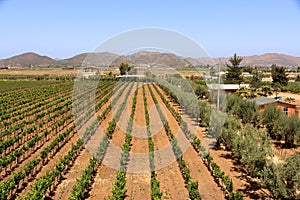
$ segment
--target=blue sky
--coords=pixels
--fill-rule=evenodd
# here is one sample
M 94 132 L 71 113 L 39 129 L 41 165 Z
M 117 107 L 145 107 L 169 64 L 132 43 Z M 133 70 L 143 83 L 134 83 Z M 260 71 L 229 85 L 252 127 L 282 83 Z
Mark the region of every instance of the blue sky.
M 250 1 L 232 0 L 225 1 L 221 0 L 161 1 L 156 0 L 148 1 L 135 0 L 121 1 L 111 0 L 107 1 L 41 0 L 0 0 L 0 58 L 4 58 L 30 51 L 56 58 L 67 58 L 79 53 L 92 51 L 100 44 L 107 39 L 122 32 L 143 27 L 154 27 L 165 28 L 177 31 L 191 38 L 202 46 L 211 57 L 230 56 L 236 53 L 243 56 L 267 53 L 282 53 L 300 57 L 300 0 L 254 0 Z

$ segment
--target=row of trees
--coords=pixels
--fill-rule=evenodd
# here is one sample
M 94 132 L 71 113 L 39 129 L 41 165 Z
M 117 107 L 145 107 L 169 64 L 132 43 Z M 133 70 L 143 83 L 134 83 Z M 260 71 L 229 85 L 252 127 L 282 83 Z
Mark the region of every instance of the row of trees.
M 296 199 L 297 198 L 300 183 L 299 174 L 299 160 L 300 154 L 296 153 L 281 163 L 274 163 L 272 158 L 274 157 L 270 144 L 270 139 L 280 140 L 285 139 L 285 147 L 292 147 L 299 144 L 300 132 L 300 119 L 294 116 L 288 118 L 282 111 L 273 106 L 267 106 L 263 113 L 259 113 L 254 109 L 246 109 L 251 107 L 248 101 L 244 101 L 239 97 L 231 95 L 228 95 L 228 105 L 227 109 L 228 113 L 218 144 L 223 143 L 227 149 L 233 151 L 233 156 L 237 158 L 239 162 L 242 166 L 246 173 L 252 176 L 261 178 L 262 182 L 270 191 L 273 198 L 280 199 Z M 266 127 L 266 129 L 262 129 L 261 126 Z
M 240 65 L 243 60 L 243 58 L 234 53 L 234 56 L 229 59 L 230 64 L 226 64 L 227 69 L 228 73 L 226 75 L 225 79 L 225 83 L 237 84 L 241 84 L 244 81 L 242 76 L 243 69 Z M 282 66 L 278 66 L 274 64 L 271 67 L 271 74 L 273 81 L 274 84 L 285 85 L 287 85 L 289 79 L 288 79 L 286 71 L 286 68 Z M 251 80 L 251 85 L 254 87 L 260 87 L 262 86 L 262 82 L 263 74 L 259 72 L 257 68 L 254 68 L 256 69 L 249 71 L 251 72 L 253 76 Z
M 216 163 L 212 162 L 209 162 L 213 159 L 212 158 L 209 154 L 205 154 L 203 158 L 209 161 L 207 165 L 210 171 L 212 166 L 213 170 L 211 171 L 215 177 L 214 181 L 215 180 L 219 186 L 224 188 L 224 191 L 227 190 L 227 194 L 225 191 L 225 195 L 228 195 L 229 199 L 234 200 L 238 200 L 243 199 L 243 195 L 239 192 L 235 193 L 233 191 L 233 184 L 229 176 L 230 175 L 224 176 L 224 172 L 221 172 L 220 168 Z M 171 106 L 169 102 L 164 96 L 158 89 L 154 84 L 153 86 L 160 97 L 169 110 L 178 122 L 180 126 L 187 138 L 194 148 L 199 154 L 199 156 L 202 154 L 205 149 L 204 148 L 201 144 L 201 142 L 197 137 L 197 136 L 192 133 L 189 129 L 187 124 L 183 119 L 179 113 L 175 111 L 175 109 Z M 220 178 L 225 186 L 221 185 L 219 180 Z
M 241 119 L 242 123 L 246 124 L 247 123 L 251 123 L 255 126 L 265 126 L 269 137 L 272 139 L 280 141 L 281 140 L 285 140 L 286 147 L 292 147 L 295 145 L 300 145 L 300 119 L 295 115 L 291 116 L 287 116 L 282 110 L 273 105 L 267 105 L 263 113 L 258 113 L 258 107 L 254 101 L 244 100 L 241 97 L 233 95 L 227 95 L 227 113 L 234 116 L 238 119 Z
M 300 159 L 300 153 L 298 152 L 290 156 L 284 163 L 275 164 L 269 160 L 264 168 L 262 173 L 261 178 L 264 184 L 270 191 L 274 199 L 300 199 L 300 171 L 299 167 Z
M 296 145 L 294 144 L 300 145 L 300 120 L 296 115 L 289 117 L 281 110 L 272 105 L 268 106 L 267 106 L 263 113 L 262 117 L 262 121 L 265 126 L 266 126 L 269 136 L 273 139 L 280 141 L 284 139 L 285 141 L 285 146 L 288 147 L 293 147 Z

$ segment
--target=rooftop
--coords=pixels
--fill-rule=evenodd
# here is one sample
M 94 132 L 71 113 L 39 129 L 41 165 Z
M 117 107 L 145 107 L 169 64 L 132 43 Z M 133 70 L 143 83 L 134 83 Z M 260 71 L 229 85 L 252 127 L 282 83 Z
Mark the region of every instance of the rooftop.
M 277 102 L 279 100 L 277 100 L 273 98 L 263 97 L 257 97 L 251 100 L 254 101 L 255 101 L 258 106 L 263 105 L 264 105 Z
M 146 76 L 144 75 L 120 75 L 115 77 L 119 78 L 143 78 Z
M 249 84 L 207 84 L 207 87 L 210 89 L 217 89 L 219 88 L 223 90 L 237 90 L 243 87 L 249 87 Z

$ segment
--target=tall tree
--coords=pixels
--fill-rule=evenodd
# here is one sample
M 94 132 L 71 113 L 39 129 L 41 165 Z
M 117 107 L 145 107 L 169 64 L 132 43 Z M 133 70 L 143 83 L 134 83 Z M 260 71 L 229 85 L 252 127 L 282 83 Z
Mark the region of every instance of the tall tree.
M 252 76 L 253 74 L 251 81 L 251 86 L 257 88 L 261 87 L 262 83 L 262 79 L 263 75 L 256 67 L 252 72 Z
M 278 138 L 280 131 L 283 127 L 284 126 L 279 126 L 279 122 L 284 122 L 286 117 L 282 110 L 279 110 L 276 106 L 272 105 L 267 105 L 265 109 L 262 114 L 262 121 L 265 126 L 266 124 L 267 131 L 269 135 L 272 139 L 274 139 Z
M 300 82 L 300 74 L 298 74 L 296 78 L 295 82 Z
M 129 72 L 133 67 L 134 66 L 129 66 L 128 63 L 122 63 L 119 65 L 120 75 L 124 75 L 128 73 L 126 72 Z
M 278 66 L 274 64 L 271 67 L 271 73 L 273 81 L 273 83 L 278 83 L 282 85 L 287 85 L 289 79 L 288 78 L 286 72 L 285 67 L 281 66 Z
M 286 162 L 284 162 L 280 169 L 281 172 L 283 177 L 283 181 L 286 185 L 286 189 L 288 196 L 289 199 L 299 199 L 300 195 L 299 193 L 300 187 L 300 164 L 299 166 L 300 160 L 300 153 L 298 152 L 296 153 L 295 153 L 286 160 Z
M 285 139 L 285 145 L 288 147 L 292 147 L 295 143 L 295 139 L 296 141 L 300 134 L 300 121 L 298 117 L 296 116 L 292 116 L 287 119 L 285 124 L 284 125 L 284 134 L 283 132 Z
M 239 84 L 243 81 L 243 79 L 241 75 L 242 73 L 242 68 L 239 66 L 243 59 L 242 57 L 236 55 L 236 53 L 235 52 L 234 56 L 229 59 L 231 65 L 227 64 L 226 65 L 228 69 L 228 73 L 226 75 L 226 83 Z

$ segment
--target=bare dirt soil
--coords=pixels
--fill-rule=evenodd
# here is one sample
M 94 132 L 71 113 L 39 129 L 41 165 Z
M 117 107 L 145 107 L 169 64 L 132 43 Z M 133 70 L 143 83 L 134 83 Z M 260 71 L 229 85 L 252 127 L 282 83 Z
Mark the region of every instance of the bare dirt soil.
M 115 152 L 110 148 L 112 144 L 116 146 L 117 148 L 124 144 L 125 134 L 121 128 L 117 126 L 113 134 L 113 138 L 110 141 L 110 146 L 107 150 L 103 161 L 100 166 L 97 167 L 97 171 L 96 175 L 94 179 L 94 182 L 91 187 L 91 191 L 89 193 L 89 199 L 93 200 L 94 199 L 107 199 L 109 195 L 113 194 L 112 193 L 113 182 L 114 182 L 120 165 L 119 164 L 120 157 L 121 155 L 121 151 L 119 147 L 119 151 L 120 152 Z M 109 116 L 103 121 L 107 121 L 107 123 L 101 123 L 100 127 L 101 127 L 102 130 L 106 130 L 108 126 L 108 122 L 112 120 L 114 109 L 110 112 Z M 121 102 L 124 100 L 126 92 L 127 92 L 128 88 L 126 88 L 121 97 L 116 104 L 116 108 L 118 108 Z M 107 160 L 113 161 L 117 164 L 113 167 L 109 164 Z M 128 107 L 128 100 L 126 108 L 127 107 Z M 102 125 L 102 124 L 106 124 L 107 125 Z
M 222 150 L 212 150 L 210 153 L 214 160 L 220 167 L 225 173 L 226 175 L 230 175 L 232 179 L 234 187 L 234 191 L 239 191 L 243 193 L 244 197 L 244 199 L 268 199 L 269 194 L 268 190 L 262 188 L 260 184 L 258 179 L 255 179 L 248 176 L 242 172 L 240 166 L 237 165 L 235 160 L 233 158 L 232 160 L 231 152 L 226 151 Z
M 149 153 L 148 146 L 148 142 L 147 138 L 140 138 L 141 131 L 143 133 L 142 135 L 146 134 L 146 125 L 144 107 L 143 96 L 141 87 L 139 87 L 137 95 L 136 110 L 134 117 L 134 121 L 133 125 L 132 132 L 133 137 L 131 143 L 132 144 L 129 158 L 128 169 L 129 172 L 126 173 L 126 177 L 127 199 L 151 199 L 150 194 L 150 189 L 151 175 L 149 166 L 148 151 Z M 138 157 L 134 156 L 137 154 L 139 155 L 143 155 L 145 156 Z M 143 172 L 139 170 L 145 171 Z
M 180 146 L 182 150 L 186 149 L 184 153 L 183 154 L 183 158 L 186 162 L 189 167 L 192 179 L 196 181 L 198 181 L 199 185 L 198 186 L 202 199 L 224 199 L 224 197 L 223 193 L 214 181 L 212 176 L 210 174 L 206 167 L 197 153 L 191 145 L 186 139 L 183 132 L 180 128 L 177 121 L 176 120 L 155 91 L 156 98 L 157 98 L 160 105 L 166 109 L 166 113 L 167 113 L 166 117 L 172 131 L 173 132 L 177 131 L 178 132 L 177 139 Z
M 76 179 L 79 179 L 81 175 L 83 169 L 85 169 L 89 164 L 89 159 L 92 158 L 92 155 L 85 150 L 87 149 L 84 149 L 84 150 L 80 152 L 80 154 L 77 159 L 76 159 L 74 164 L 71 168 L 66 175 L 63 176 L 63 180 L 62 181 L 58 186 L 55 191 L 55 193 L 53 197 L 53 199 L 56 199 L 67 200 L 70 195 L 73 185 L 77 184 L 76 183 Z
M 280 92 L 279 94 L 278 92 L 277 96 L 282 96 L 282 98 L 283 102 L 286 98 L 293 98 L 296 100 L 290 103 L 292 103 L 300 106 L 300 94 L 296 94 L 285 92 Z M 276 94 L 274 94 L 269 97 L 276 97 L 276 95 Z
M 171 146 L 167 136 L 163 128 L 153 136 L 154 148 L 156 152 L 155 155 L 155 164 L 156 168 L 160 168 L 156 170 L 157 178 L 160 182 L 160 187 L 163 194 L 163 199 L 188 199 L 189 195 L 184 183 L 179 167 L 174 154 L 173 154 Z M 161 119 L 157 118 L 158 114 L 156 110 L 153 109 L 152 112 L 149 112 L 150 116 L 150 123 L 155 123 Z M 153 100 L 147 87 L 146 92 L 147 99 L 148 109 L 150 109 L 154 106 L 155 107 Z M 158 153 L 160 149 L 166 148 L 168 146 L 167 152 Z M 157 131 L 157 128 L 150 127 L 152 133 Z M 174 161 L 170 164 L 164 162 L 170 159 Z

